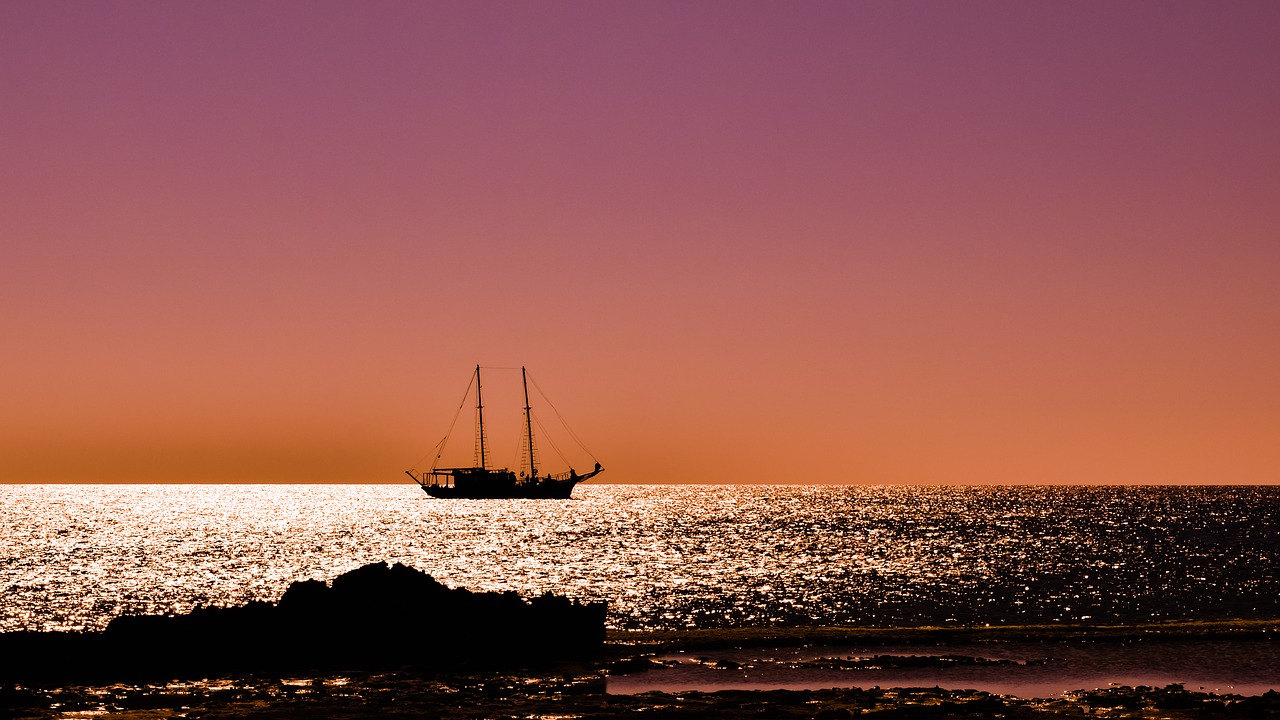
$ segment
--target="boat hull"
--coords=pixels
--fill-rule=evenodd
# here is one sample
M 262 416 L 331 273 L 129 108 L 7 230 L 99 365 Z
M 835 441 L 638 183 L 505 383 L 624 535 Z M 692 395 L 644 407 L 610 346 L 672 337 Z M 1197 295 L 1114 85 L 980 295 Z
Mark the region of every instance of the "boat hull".
M 431 473 L 437 482 L 422 483 L 422 488 L 431 497 L 451 499 L 569 499 L 575 485 L 585 478 L 578 476 L 563 477 L 519 478 L 510 470 L 493 470 L 477 468 L 455 468 Z
M 530 483 L 511 487 L 460 487 L 456 485 L 423 485 L 423 490 L 431 497 L 446 499 L 569 499 L 576 482 L 553 482 Z

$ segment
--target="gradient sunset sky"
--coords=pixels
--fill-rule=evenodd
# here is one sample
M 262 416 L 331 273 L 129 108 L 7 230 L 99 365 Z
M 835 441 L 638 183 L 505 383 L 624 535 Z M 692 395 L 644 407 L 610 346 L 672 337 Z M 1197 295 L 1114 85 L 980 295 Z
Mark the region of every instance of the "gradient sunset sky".
M 600 482 L 1050 483 L 1280 483 L 1280 2 L 1179 2 L 78 2 L 6 0 L 0 17 L 0 481 L 169 481 L 410 482 L 402 473 L 443 435 L 475 365 L 525 366 L 607 469 Z

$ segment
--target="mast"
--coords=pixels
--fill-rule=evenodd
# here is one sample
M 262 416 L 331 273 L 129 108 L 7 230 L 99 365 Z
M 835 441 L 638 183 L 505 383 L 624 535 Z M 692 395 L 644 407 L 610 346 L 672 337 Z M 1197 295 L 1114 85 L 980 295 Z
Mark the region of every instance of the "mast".
M 480 366 L 476 365 L 477 406 L 479 433 L 480 457 L 480 465 L 482 470 L 486 468 L 486 463 L 485 436 L 483 421 L 483 409 L 481 392 L 480 371 Z
M 530 476 L 536 480 L 537 475 L 534 458 L 534 450 L 533 437 L 531 423 L 531 411 L 527 386 L 527 374 L 524 366 L 521 367 L 522 377 L 522 384 L 524 393 L 527 435 L 528 441 Z

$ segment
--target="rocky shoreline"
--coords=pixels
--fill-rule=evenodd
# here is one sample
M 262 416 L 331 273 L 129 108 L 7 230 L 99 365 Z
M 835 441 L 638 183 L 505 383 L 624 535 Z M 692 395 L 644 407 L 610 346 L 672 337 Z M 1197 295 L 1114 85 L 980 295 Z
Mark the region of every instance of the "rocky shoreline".
M 760 657 L 782 648 L 802 648 L 810 657 L 785 663 L 797 672 L 858 673 L 874 670 L 1015 670 L 1028 664 L 992 658 L 1015 643 L 1099 648 L 1122 657 L 1142 647 L 1166 656 L 1195 646 L 1211 653 L 1222 647 L 1243 648 L 1261 661 L 1270 688 L 1270 669 L 1279 666 L 1280 620 L 1169 623 L 1119 626 L 1073 625 L 959 628 L 755 628 L 643 632 L 605 631 L 605 607 L 548 595 L 527 600 L 512 593 L 479 593 L 444 587 L 426 574 L 402 565 L 372 564 L 325 582 L 310 580 L 293 584 L 278 603 L 202 609 L 181 616 L 118 617 L 101 633 L 0 633 L 0 718 L 110 717 L 120 720 L 328 717 L 494 718 L 745 717 L 796 718 L 1034 718 L 1280 718 L 1280 693 L 1239 694 L 1207 692 L 1175 684 L 1079 688 L 1038 699 L 975 689 L 942 681 L 949 688 L 858 684 L 854 677 L 808 689 L 691 689 L 627 692 L 609 688 L 616 681 L 673 665 L 671 654 L 692 656 L 715 673 L 758 671 L 765 662 L 714 660 L 710 655 Z M 853 643 L 870 649 L 860 656 L 823 655 Z M 979 648 L 977 654 L 954 654 L 956 647 Z
M 331 718 L 436 718 L 447 720 L 486 718 L 574 718 L 602 720 L 637 716 L 722 719 L 728 717 L 807 718 L 851 718 L 857 716 L 890 720 L 913 718 L 1085 718 L 1246 719 L 1280 717 L 1280 692 L 1248 697 L 1189 691 L 1182 687 L 1118 687 L 1069 693 L 1050 699 L 1023 699 L 972 690 L 932 688 L 852 688 L 813 690 L 747 690 L 616 695 L 605 692 L 603 677 L 587 666 L 562 666 L 553 671 L 425 675 L 414 672 L 273 677 L 249 676 L 199 682 L 146 685 L 77 686 L 48 689 L 14 687 L 0 688 L 0 717 L 39 720 L 89 716 L 128 720 L 147 720 L 178 717 L 205 720 L 312 717 Z
M 310 579 L 291 584 L 278 603 L 254 602 L 239 606 L 199 608 L 183 615 L 116 617 L 103 632 L 17 632 L 0 634 L 0 687 L 6 683 L 133 682 L 262 672 L 320 672 L 342 668 L 377 669 L 410 665 L 423 668 L 496 667 L 592 657 L 604 647 L 606 606 L 602 603 L 579 603 L 549 593 L 528 600 L 514 593 L 486 593 L 446 587 L 425 573 L 401 564 L 374 563 L 343 574 L 329 583 Z

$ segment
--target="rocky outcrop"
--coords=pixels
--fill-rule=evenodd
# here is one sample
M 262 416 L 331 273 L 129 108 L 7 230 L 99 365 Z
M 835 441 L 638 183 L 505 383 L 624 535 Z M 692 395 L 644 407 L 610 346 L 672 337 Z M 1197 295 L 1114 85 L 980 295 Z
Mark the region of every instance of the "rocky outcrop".
M 121 616 L 100 633 L 46 633 L 24 632 L 0 634 L 0 683 L 39 680 L 114 680 L 205 676 L 229 673 L 318 669 L 363 669 L 409 665 L 433 667 L 487 667 L 589 657 L 604 646 L 605 604 L 583 604 L 549 594 L 527 600 L 514 593 L 480 593 L 445 587 L 429 575 L 408 566 L 376 563 L 345 573 L 328 584 L 314 579 L 292 583 L 278 603 L 256 602 L 229 608 L 208 607 L 177 616 Z

